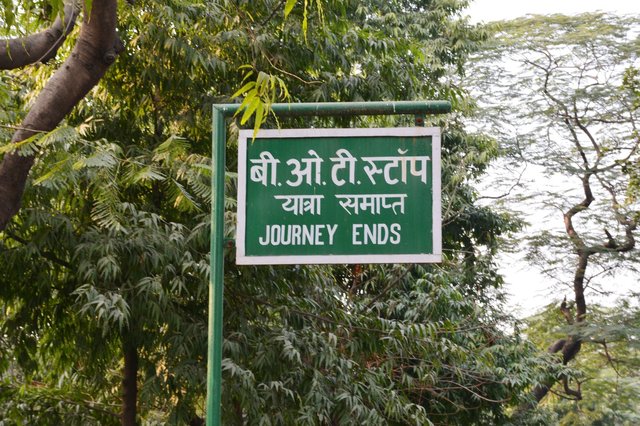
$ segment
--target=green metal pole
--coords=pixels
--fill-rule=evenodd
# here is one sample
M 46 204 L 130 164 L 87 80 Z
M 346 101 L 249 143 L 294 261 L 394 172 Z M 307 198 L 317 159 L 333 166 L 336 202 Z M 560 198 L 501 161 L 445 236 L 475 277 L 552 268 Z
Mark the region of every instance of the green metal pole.
M 212 166 L 212 191 L 210 277 L 208 337 L 207 395 L 206 414 L 206 424 L 210 426 L 219 426 L 221 419 L 221 371 L 223 328 L 223 298 L 224 276 L 224 204 L 225 170 L 226 127 L 225 114 L 220 110 L 214 107 L 213 112 Z
M 225 177 L 226 119 L 238 111 L 240 104 L 220 104 L 213 107 L 212 169 L 211 258 L 209 310 L 208 362 L 207 385 L 206 420 L 207 426 L 219 426 L 221 421 L 221 371 L 223 332 L 224 240 L 224 199 Z M 306 103 L 272 104 L 270 109 L 279 116 L 342 116 L 410 114 L 422 117 L 426 114 L 443 114 L 451 111 L 451 103 L 446 101 L 405 101 L 401 102 L 363 102 L 341 103 Z
M 410 115 L 423 114 L 441 114 L 451 112 L 451 103 L 447 101 L 402 101 L 400 102 L 354 102 L 342 103 L 338 102 L 316 103 L 280 103 L 272 104 L 271 108 L 274 113 L 280 116 L 345 116 L 368 115 L 387 115 L 406 114 Z M 240 104 L 220 104 L 215 107 L 223 112 L 227 116 L 233 115 L 239 108 Z

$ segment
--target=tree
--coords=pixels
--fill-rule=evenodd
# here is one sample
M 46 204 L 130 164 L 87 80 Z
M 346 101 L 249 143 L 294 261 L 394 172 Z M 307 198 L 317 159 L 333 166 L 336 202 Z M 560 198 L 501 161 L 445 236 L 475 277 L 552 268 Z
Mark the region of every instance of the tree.
M 574 363 L 573 380 L 580 385 L 582 398 L 578 400 L 559 392 L 549 395 L 550 401 L 542 408 L 554 415 L 553 423 L 564 425 L 621 424 L 634 424 L 638 422 L 637 403 L 640 397 L 638 390 L 638 310 L 634 308 L 632 300 L 623 299 L 613 307 L 602 307 L 594 303 L 590 304 L 590 325 L 581 330 L 583 338 L 586 343 Z M 563 338 L 570 331 L 562 314 L 557 308 L 558 304 L 554 302 L 534 316 L 527 319 L 526 333 L 528 337 L 542 349 L 551 341 Z
M 476 90 L 483 109 L 482 126 L 501 139 L 517 164 L 531 164 L 540 172 L 535 177 L 534 188 L 522 198 L 537 209 L 544 207 L 558 211 L 561 227 L 546 229 L 530 240 L 530 260 L 564 283 L 562 289 L 571 288 L 572 300 L 564 300 L 559 308 L 570 328 L 567 335 L 550 346 L 548 352 L 561 354 L 562 363 L 566 364 L 575 358 L 585 342 L 585 331 L 590 324 L 586 294 L 590 288 L 607 292 L 615 288 L 617 271 L 635 268 L 636 234 L 640 211 L 636 196 L 632 194 L 633 178 L 629 172 L 638 162 L 638 97 L 623 84 L 626 69 L 634 65 L 638 39 L 634 19 L 601 14 L 586 14 L 578 16 L 532 16 L 501 24 L 497 29 L 495 41 L 487 47 L 474 70 Z M 558 376 L 534 388 L 533 395 L 536 403 L 545 397 Z M 580 389 L 572 388 L 565 377 L 563 392 L 576 399 L 583 398 Z M 564 182 L 560 185 L 540 184 L 546 179 Z M 517 177 L 510 175 L 510 186 L 518 186 Z
M 8 351 L 0 364 L 6 377 L 0 396 L 22 392 L 29 403 L 15 408 L 8 396 L 0 405 L 15 420 L 35 422 L 48 416 L 84 424 L 152 422 L 187 423 L 203 417 L 208 261 L 210 103 L 228 102 L 250 70 L 271 82 L 283 81 L 293 101 L 387 100 L 444 97 L 463 105 L 463 94 L 452 84 L 448 74 L 460 72 L 466 56 L 483 37 L 483 32 L 456 18 L 464 2 L 323 2 L 321 7 L 296 4 L 284 20 L 283 1 L 220 2 L 144 1 L 121 10 L 119 30 L 126 48 L 98 85 L 58 129 L 23 145 L 42 152 L 27 183 L 23 208 L 4 231 L 0 259 L 3 334 Z M 491 298 L 501 282 L 492 260 L 502 235 L 518 227 L 510 217 L 476 205 L 470 182 L 480 176 L 498 152 L 493 141 L 466 136 L 456 116 L 442 122 L 448 134 L 443 155 L 446 263 L 442 266 L 235 267 L 231 251 L 226 256 L 223 416 L 227 423 L 321 423 L 424 424 L 430 422 L 502 422 L 509 407 L 519 404 L 525 388 L 548 368 L 520 338 L 500 331 L 510 321 Z M 226 237 L 234 237 L 235 161 L 234 130 L 241 126 L 242 117 L 231 124 L 228 154 Z M 347 120 L 291 120 L 280 125 L 352 125 Z M 359 125 L 406 124 L 408 119 L 383 118 L 378 121 L 355 120 Z M 263 126 L 278 126 L 270 116 Z
M 85 12 L 85 22 L 82 26 L 73 51 L 43 88 L 19 126 L 14 133 L 11 141 L 15 148 L 22 142 L 41 133 L 53 130 L 60 122 L 97 83 L 122 49 L 122 45 L 116 34 L 116 20 L 117 4 L 116 0 L 107 0 L 84 3 L 91 6 Z M 15 69 L 53 58 L 75 23 L 80 3 L 74 0 L 68 3 L 61 14 L 47 30 L 30 36 L 0 41 L 0 69 Z M 0 164 L 0 230 L 5 229 L 10 219 L 19 209 L 29 171 L 33 164 L 35 157 L 34 152 L 21 152 L 13 150 L 5 153 Z M 4 10 L 5 24 L 9 30 L 14 22 L 6 19 L 13 16 L 18 8 L 12 3 L 4 4 L 11 7 Z M 27 10 L 34 7 L 28 4 Z

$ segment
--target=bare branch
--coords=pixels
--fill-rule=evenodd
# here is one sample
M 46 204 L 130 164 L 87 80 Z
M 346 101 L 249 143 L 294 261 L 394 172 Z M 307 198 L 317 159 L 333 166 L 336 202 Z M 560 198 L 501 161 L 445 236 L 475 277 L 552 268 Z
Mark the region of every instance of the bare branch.
M 568 306 L 567 307 L 566 297 L 565 295 L 564 299 L 559 308 L 561 312 L 565 318 L 568 324 L 571 325 L 574 323 L 574 319 Z
M 599 161 L 602 157 L 602 152 L 598 143 L 595 138 L 589 130 L 584 124 L 578 115 L 578 110 L 575 97 L 573 103 L 573 119 L 575 123 L 582 132 L 588 138 L 592 145 L 597 155 Z
M 580 382 L 577 382 L 578 386 L 577 390 L 570 389 L 568 382 L 568 378 L 565 376 L 563 378 L 563 384 L 565 393 L 570 396 L 574 397 L 574 399 L 578 401 L 582 399 L 582 397 L 580 387 Z
M 263 26 L 270 22 L 275 15 L 279 10 L 281 10 L 282 5 L 285 3 L 285 0 L 280 0 L 278 4 L 273 8 L 271 12 L 271 13 L 258 25 Z
M 44 258 L 50 261 L 66 268 L 71 269 L 72 265 L 68 262 L 58 257 L 54 254 L 45 250 L 38 250 L 39 254 Z M 22 238 L 15 234 L 10 232 L 5 232 L 8 237 L 21 244 L 25 246 L 29 245 L 31 242 Z
M 322 82 L 320 81 L 308 81 L 297 75 L 289 72 L 276 66 L 270 58 L 266 55 L 265 54 L 265 58 L 272 67 L 279 72 L 294 78 L 304 84 L 310 85 L 317 84 L 322 84 Z
M 521 171 L 515 183 L 504 193 L 500 195 L 494 196 L 481 196 L 477 197 L 477 200 L 488 199 L 494 199 L 492 200 L 502 199 L 508 197 L 516 187 L 520 186 L 521 181 L 524 174 L 527 169 L 527 164 L 525 161 L 525 166 Z
M 619 253 L 628 252 L 635 248 L 635 239 L 634 232 L 637 228 L 637 220 L 633 218 L 629 218 L 621 209 L 621 205 L 618 201 L 616 192 L 614 187 L 603 179 L 601 176 L 597 175 L 599 181 L 603 188 L 610 194 L 611 200 L 611 207 L 617 222 L 623 227 L 625 234 L 625 238 L 623 242 L 619 243 L 615 241 L 610 233 L 605 229 L 608 241 L 603 245 L 603 249 L 605 249 Z
M 608 362 L 615 372 L 618 377 L 622 377 L 614 362 L 608 350 L 608 347 L 606 341 L 603 341 L 599 343 L 604 347 L 604 349 L 606 358 L 607 358 Z
M 589 180 L 590 180 L 591 173 L 587 172 L 581 178 L 583 190 L 585 197 L 580 203 L 576 204 L 563 214 L 564 218 L 565 229 L 567 234 L 578 249 L 579 250 L 585 250 L 585 246 L 584 242 L 575 229 L 573 225 L 573 217 L 577 214 L 589 208 L 594 199 Z

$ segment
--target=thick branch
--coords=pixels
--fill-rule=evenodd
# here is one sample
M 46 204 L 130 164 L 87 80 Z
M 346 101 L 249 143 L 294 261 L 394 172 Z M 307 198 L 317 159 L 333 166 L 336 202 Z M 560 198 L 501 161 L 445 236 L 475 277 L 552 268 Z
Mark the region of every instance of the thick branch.
M 579 337 L 571 337 L 568 339 L 560 339 L 551 346 L 548 350 L 549 353 L 556 353 L 561 352 L 563 357 L 562 363 L 565 365 L 574 358 L 580 350 L 582 341 Z M 541 383 L 535 386 L 531 393 L 532 401 L 519 407 L 516 414 L 516 418 L 524 416 L 527 411 L 533 408 L 549 393 L 551 388 L 556 382 L 558 378 L 551 378 L 545 382 L 547 383 Z M 574 391 L 570 390 L 566 382 L 566 377 L 561 377 L 565 385 L 565 392 L 570 395 L 575 396 L 577 399 L 579 395 L 579 391 Z
M 563 384 L 565 393 L 570 396 L 574 397 L 575 400 L 581 400 L 582 396 L 580 388 L 580 384 L 578 384 L 578 389 L 574 390 L 570 388 L 568 383 L 568 379 L 565 375 L 563 378 Z
M 573 225 L 573 217 L 577 214 L 589 208 L 594 199 L 589 180 L 591 175 L 588 173 L 581 178 L 583 190 L 585 197 L 582 201 L 569 209 L 564 215 L 565 230 L 573 243 L 580 250 L 584 250 L 585 246 L 584 242 L 575 229 Z
M 616 192 L 613 186 L 604 180 L 601 176 L 597 176 L 601 184 L 609 193 L 611 197 L 611 207 L 615 214 L 616 221 L 624 228 L 625 236 L 624 240 L 620 244 L 606 228 L 604 231 L 607 237 L 607 242 L 602 246 L 603 251 L 611 251 L 621 253 L 628 252 L 635 248 L 635 239 L 634 232 L 637 228 L 637 219 L 630 217 L 622 211 L 620 203 L 618 201 Z
M 64 9 L 64 16 L 58 17 L 50 27 L 43 31 L 25 37 L 5 40 L 0 40 L 0 69 L 4 70 L 20 68 L 38 62 L 46 62 L 55 56 L 59 48 L 74 27 L 80 8 L 80 2 L 75 0 L 66 2 Z
M 562 353 L 562 363 L 566 365 L 575 358 L 581 348 L 582 342 L 582 338 L 577 335 L 572 335 L 567 338 L 559 339 L 548 348 L 547 352 L 553 354 Z M 541 383 L 535 386 L 531 394 L 531 402 L 524 404 L 517 409 L 516 417 L 523 417 L 527 411 L 533 408 L 550 392 L 551 388 L 556 382 L 557 378 L 551 376 L 545 383 Z M 576 292 L 576 297 L 577 313 L 576 318 L 578 322 L 584 321 L 586 310 L 586 306 L 584 302 L 583 288 L 579 288 Z M 566 299 L 561 304 L 560 309 L 569 324 L 574 324 L 574 319 L 567 306 Z M 573 396 L 577 399 L 581 398 L 580 390 L 576 391 L 569 389 L 566 381 L 566 377 L 562 377 L 566 393 Z M 580 263 L 577 270 L 582 269 L 582 276 L 584 281 L 584 271 L 587 265 Z M 588 260 L 588 256 L 584 256 L 585 260 Z M 575 276 L 578 278 L 578 271 Z
M 573 286 L 576 306 L 576 322 L 580 323 L 583 322 L 586 316 L 586 305 L 584 293 L 584 284 L 587 267 L 590 255 L 594 252 L 586 251 L 580 251 L 578 258 L 578 264 L 575 269 Z
M 37 98 L 33 106 L 26 116 L 19 130 L 14 133 L 12 143 L 20 142 L 40 132 L 52 131 L 60 122 L 91 89 L 95 86 L 122 49 L 122 45 L 116 35 L 117 0 L 93 1 L 90 17 L 86 17 L 76 44 L 71 54 L 51 78 Z M 9 221 L 19 209 L 28 174 L 34 160 L 33 155 L 21 155 L 16 152 L 5 155 L 0 166 L 0 230 L 5 229 Z

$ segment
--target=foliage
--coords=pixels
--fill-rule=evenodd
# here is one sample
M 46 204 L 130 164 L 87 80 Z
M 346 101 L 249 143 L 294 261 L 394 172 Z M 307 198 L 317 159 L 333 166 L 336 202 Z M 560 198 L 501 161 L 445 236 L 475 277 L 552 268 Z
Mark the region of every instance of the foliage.
M 637 66 L 628 68 L 625 73 L 623 79 L 622 90 L 630 94 L 630 102 L 634 109 L 640 108 L 640 70 Z M 625 199 L 629 202 L 637 202 L 640 191 L 640 169 L 637 162 L 629 162 L 624 165 L 623 172 L 628 175 L 629 181 L 629 187 Z M 638 132 L 636 129 L 634 136 L 638 137 Z
M 640 143 L 637 131 L 638 117 L 637 95 L 634 91 L 634 71 L 637 67 L 638 30 L 637 19 L 597 13 L 574 16 L 530 16 L 496 25 L 494 39 L 476 59 L 469 83 L 477 95 L 481 110 L 475 123 L 479 129 L 496 137 L 507 154 L 505 204 L 528 210 L 529 217 L 543 223 L 526 238 L 529 263 L 542 270 L 558 292 L 572 294 L 572 301 L 565 300 L 556 307 L 568 325 L 562 336 L 547 334 L 549 352 L 559 353 L 563 365 L 576 360 L 576 366 L 594 379 L 576 389 L 565 388 L 561 390 L 573 398 L 585 398 L 582 404 L 572 405 L 586 411 L 590 402 L 599 408 L 597 396 L 620 385 L 609 369 L 596 378 L 594 364 L 581 358 L 592 359 L 593 352 L 585 348 L 595 330 L 604 331 L 611 319 L 591 306 L 590 296 L 624 291 L 618 283 L 621 275 L 637 273 L 637 254 L 636 239 L 640 208 L 635 192 L 634 176 Z M 538 401 L 545 397 L 555 381 L 551 379 L 532 390 Z M 617 406 L 610 416 L 624 419 L 629 412 L 626 403 Z M 619 370 L 621 380 L 636 381 L 632 370 Z M 561 413 L 562 420 L 577 425 L 578 418 Z M 633 319 L 637 307 L 619 311 Z M 559 412 L 566 406 L 554 400 L 554 406 Z M 623 326 L 631 337 L 633 330 L 625 321 Z M 554 378 L 561 382 L 568 376 L 564 373 Z M 541 322 L 551 321 L 549 311 Z M 622 352 L 627 341 L 617 345 Z M 633 390 L 627 397 L 634 398 Z
M 633 183 L 631 172 L 637 162 L 638 136 L 636 130 L 638 106 L 633 94 L 624 83 L 626 70 L 635 64 L 638 39 L 634 31 L 635 20 L 600 14 L 587 14 L 576 17 L 555 15 L 546 17 L 536 16 L 501 24 L 497 29 L 497 37 L 477 59 L 470 85 L 477 96 L 483 112 L 475 124 L 501 141 L 502 147 L 511 157 L 516 173 L 525 172 L 525 178 L 509 175 L 507 185 L 521 188 L 512 198 L 531 210 L 544 206 L 549 216 L 559 210 L 565 212 L 584 198 L 581 180 L 588 175 L 594 202 L 581 216 L 578 229 L 587 246 L 595 246 L 607 239 L 603 229 L 609 230 L 617 242 L 624 240 L 625 228 L 618 220 L 620 216 L 635 220 L 639 209 L 636 199 L 627 196 Z M 569 279 L 561 270 L 573 270 L 565 261 L 572 259 L 561 255 L 570 239 L 559 221 L 559 225 L 532 239 L 531 260 L 563 282 Z M 620 257 L 605 252 L 591 261 L 598 264 L 598 273 L 606 274 L 621 261 Z M 560 181 L 574 183 L 561 186 L 554 183 Z
M 634 424 L 638 422 L 637 402 L 640 398 L 639 390 L 640 378 L 638 374 L 638 351 L 640 347 L 638 340 L 638 311 L 633 302 L 623 299 L 615 307 L 605 307 L 593 306 L 590 314 L 592 325 L 582 326 L 577 330 L 569 328 L 557 309 L 557 304 L 550 304 L 541 312 L 527 320 L 528 325 L 525 331 L 531 340 L 542 349 L 551 341 L 575 332 L 581 333 L 587 342 L 574 366 L 578 373 L 575 380 L 581 383 L 583 399 L 578 402 L 563 395 L 562 386 L 556 386 L 556 391 L 542 407 L 555 415 L 557 424 L 568 425 L 581 425 Z
M 527 344 L 503 333 L 487 322 L 496 317 L 489 314 L 483 319 L 481 307 L 450 284 L 463 282 L 464 271 L 449 264 L 430 272 L 421 267 L 368 268 L 359 286 L 349 288 L 350 299 L 345 300 L 345 289 L 331 283 L 331 271 L 321 267 L 299 272 L 291 268 L 268 269 L 245 268 L 229 273 L 233 286 L 227 286 L 227 304 L 236 308 L 226 311 L 232 332 L 225 342 L 225 353 L 229 355 L 224 364 L 226 379 L 223 406 L 241 407 L 242 417 L 257 423 L 276 424 L 429 424 L 433 423 L 466 424 L 475 420 L 498 423 L 505 420 L 504 406 L 517 401 L 517 390 L 534 381 L 539 370 Z M 226 423 L 238 422 L 239 412 L 228 410 Z M 271 285 L 265 286 L 262 274 L 271 274 Z M 391 289 L 383 298 L 380 293 L 392 285 Z M 237 301 L 244 301 L 245 309 L 239 309 Z
M 151 211 L 138 210 L 147 198 L 150 208 L 154 194 L 144 194 L 160 181 L 166 183 L 167 195 L 162 200 L 178 211 L 191 211 L 193 200 L 206 184 L 192 178 L 199 166 L 208 164 L 204 157 L 185 154 L 180 140 L 171 139 L 162 144 L 147 158 L 150 164 L 143 164 L 140 157 L 125 157 L 118 145 L 97 141 L 90 143 L 71 128 L 61 128 L 38 141 L 39 146 L 51 147 L 37 170 L 39 175 L 19 222 L 8 229 L 1 254 L 2 294 L 5 305 L 3 332 L 15 349 L 6 353 L 5 363 L 14 371 L 9 377 L 23 377 L 26 391 L 39 409 L 38 417 L 47 416 L 47 405 L 40 404 L 39 389 L 27 385 L 31 383 L 57 383 L 48 398 L 63 406 L 70 404 L 62 390 L 74 383 L 81 395 L 100 395 L 99 404 L 116 405 L 119 375 L 114 369 L 119 365 L 123 341 L 134 340 L 139 351 L 145 354 L 141 367 L 144 385 L 141 391 L 149 407 L 161 407 L 170 403 L 169 416 L 192 416 L 198 392 L 183 395 L 183 389 L 201 386 L 204 366 L 198 367 L 194 357 L 206 349 L 206 290 L 208 238 L 207 216 L 199 213 L 189 230 L 183 224 L 169 222 Z M 137 194 L 138 207 L 123 199 Z M 78 404 L 90 405 L 89 400 L 81 399 Z
M 484 32 L 456 18 L 463 1 L 390 2 L 373 0 L 288 4 L 275 0 L 220 2 L 143 0 L 132 5 L 120 4 L 120 34 L 127 47 L 101 83 L 58 130 L 25 141 L 21 149 L 40 153 L 20 213 L 2 236 L 0 255 L 1 344 L 0 375 L 4 381 L 21 385 L 0 387 L 0 411 L 14 421 L 44 422 L 59 417 L 62 423 L 110 423 L 121 406 L 119 399 L 124 349 L 134 347 L 139 357 L 139 418 L 144 422 L 183 424 L 203 416 L 206 372 L 210 151 L 210 105 L 226 101 L 246 83 L 244 70 L 252 70 L 263 88 L 286 88 L 293 101 L 336 101 L 447 98 L 460 108 L 467 103 L 450 75 L 460 74 L 467 54 L 484 38 Z M 225 256 L 224 422 L 259 424 L 354 424 L 499 423 L 551 366 L 516 335 L 503 331 L 511 326 L 499 303 L 501 280 L 492 261 L 502 236 L 519 226 L 509 217 L 477 205 L 472 185 L 498 153 L 494 141 L 465 135 L 456 116 L 448 120 L 429 119 L 446 127 L 443 172 L 446 262 L 441 266 L 235 267 L 231 250 Z M 230 124 L 225 237 L 235 236 L 235 133 L 243 117 Z M 31 74 L 12 73 L 19 96 L 7 111 L 14 116 L 51 69 L 44 65 Z M 285 126 L 352 125 L 347 119 L 283 119 Z M 406 118 L 354 119 L 358 125 L 407 124 Z M 12 403 L 16 391 L 24 395 L 22 406 Z M 278 125 L 270 116 L 264 126 Z

